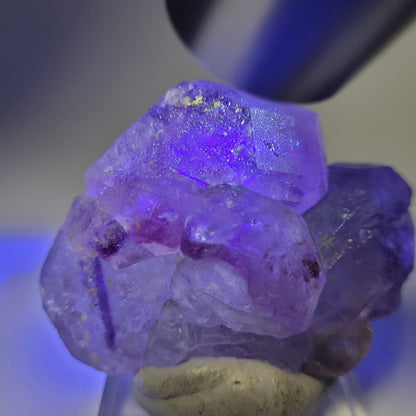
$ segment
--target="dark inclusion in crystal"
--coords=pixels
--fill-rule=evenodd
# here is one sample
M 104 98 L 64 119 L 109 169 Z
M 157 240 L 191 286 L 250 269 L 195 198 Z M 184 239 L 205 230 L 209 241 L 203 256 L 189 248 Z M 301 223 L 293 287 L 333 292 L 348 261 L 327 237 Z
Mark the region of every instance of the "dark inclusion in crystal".
M 301 371 L 325 379 L 344 374 L 356 365 L 370 349 L 372 335 L 370 320 L 390 313 L 399 305 L 401 286 L 413 267 L 413 226 L 408 212 L 411 190 L 401 177 L 389 167 L 341 165 L 329 166 L 329 182 L 317 116 L 310 111 L 293 105 L 266 102 L 221 85 L 202 81 L 185 83 L 169 91 L 88 170 L 86 194 L 77 197 L 42 269 L 41 286 L 44 307 L 72 354 L 86 363 L 109 373 L 135 372 L 144 365 L 170 366 L 196 356 L 230 356 L 261 359 L 293 372 Z
M 390 167 L 350 165 L 345 164 L 329 166 L 329 189 L 327 195 L 303 215 L 310 229 L 323 263 L 327 280 L 316 310 L 312 327 L 318 330 L 326 329 L 336 325 L 346 325 L 357 319 L 373 319 L 393 312 L 397 306 L 396 301 L 389 305 L 385 297 L 390 293 L 398 291 L 412 269 L 414 248 L 413 225 L 408 211 L 411 195 L 411 189 L 401 177 Z
M 327 280 L 317 305 L 311 327 L 312 341 L 313 347 L 308 361 L 302 369 L 312 375 L 326 377 L 345 373 L 354 367 L 369 350 L 372 338 L 372 332 L 369 324 L 370 320 L 390 314 L 398 307 L 400 300 L 400 289 L 413 267 L 414 241 L 413 225 L 408 211 L 411 195 L 411 189 L 401 177 L 390 167 L 342 164 L 329 166 L 329 189 L 325 197 L 303 215 L 308 224 L 322 260 Z
M 302 260 L 302 265 L 304 266 L 305 270 L 304 277 L 305 281 L 309 282 L 312 279 L 314 279 L 318 277 L 320 273 L 320 267 L 317 261 L 305 259 Z

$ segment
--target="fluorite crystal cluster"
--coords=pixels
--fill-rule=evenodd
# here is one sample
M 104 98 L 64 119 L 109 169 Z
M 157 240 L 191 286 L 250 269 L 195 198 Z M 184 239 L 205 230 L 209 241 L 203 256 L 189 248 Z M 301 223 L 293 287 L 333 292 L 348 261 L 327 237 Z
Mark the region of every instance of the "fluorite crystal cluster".
M 349 165 L 326 165 L 318 119 L 313 112 L 293 105 L 270 103 L 208 81 L 183 83 L 169 91 L 104 154 L 87 172 L 86 193 L 77 197 L 44 265 L 41 277 L 41 290 L 45 309 L 72 354 L 86 363 L 109 373 L 133 373 L 145 365 L 170 366 L 198 356 L 230 356 L 263 360 L 293 372 L 302 371 L 321 379 L 335 377 L 348 371 L 358 363 L 369 350 L 372 337 L 370 320 L 391 313 L 399 304 L 401 286 L 413 267 L 413 227 L 408 211 L 412 191 L 399 175 L 388 167 Z

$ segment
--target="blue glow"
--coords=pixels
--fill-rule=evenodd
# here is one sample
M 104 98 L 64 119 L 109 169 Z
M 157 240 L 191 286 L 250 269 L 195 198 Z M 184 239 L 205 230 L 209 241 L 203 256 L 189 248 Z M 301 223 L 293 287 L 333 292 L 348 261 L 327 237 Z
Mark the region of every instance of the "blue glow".
M 0 407 L 6 409 L 10 415 L 31 414 L 54 415 L 52 414 L 69 415 L 85 413 L 84 409 L 98 403 L 105 375 L 74 359 L 66 348 L 42 309 L 42 303 L 39 291 L 39 276 L 42 265 L 53 242 L 53 236 L 48 233 L 15 233 L 11 232 L 0 233 L 0 312 L 4 319 L 0 320 L 0 332 L 3 336 L 2 351 L 0 355 L 0 367 L 7 376 L 1 384 L 4 401 Z
M 373 388 L 384 380 L 388 380 L 390 375 L 394 372 L 395 367 L 399 359 L 404 334 L 403 333 L 403 312 L 400 308 L 399 311 L 388 317 L 376 320 L 371 324 L 374 331 L 374 337 L 371 350 L 360 364 L 356 367 L 354 371 L 361 387 L 365 391 Z
M 37 269 L 40 270 L 42 264 L 53 242 L 53 238 L 51 234 L 16 234 L 9 232 L 4 233 L 0 233 L 0 287 L 7 279 L 16 275 L 30 272 Z

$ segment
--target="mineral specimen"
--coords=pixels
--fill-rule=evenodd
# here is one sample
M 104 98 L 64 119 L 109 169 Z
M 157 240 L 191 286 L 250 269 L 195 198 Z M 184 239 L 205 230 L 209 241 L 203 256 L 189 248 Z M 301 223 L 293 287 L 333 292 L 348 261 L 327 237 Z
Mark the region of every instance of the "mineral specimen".
M 391 312 L 398 304 L 400 288 L 413 266 L 413 228 L 408 212 L 410 189 L 393 169 L 367 166 L 332 166 L 329 170 L 329 187 L 321 136 L 316 114 L 294 105 L 269 103 L 208 81 L 184 83 L 169 91 L 87 171 L 86 193 L 77 197 L 46 261 L 40 278 L 44 308 L 74 357 L 108 373 L 134 373 L 144 365 L 169 366 L 200 356 L 228 356 L 263 360 L 292 372 L 302 371 L 322 379 L 334 377 L 349 370 L 361 360 L 370 347 L 372 334 L 369 320 Z
M 401 177 L 390 167 L 366 165 L 343 165 L 329 166 L 329 189 L 325 197 L 303 215 L 312 233 L 322 260 L 327 280 L 315 311 L 310 331 L 313 345 L 308 361 L 304 364 L 303 371 L 315 376 L 328 377 L 346 373 L 356 365 L 370 349 L 372 336 L 369 320 L 391 314 L 398 307 L 400 300 L 400 289 L 412 269 L 414 249 L 413 226 L 408 210 L 411 196 L 411 189 Z
M 344 326 L 357 319 L 370 319 L 391 313 L 397 307 L 396 302 L 386 300 L 387 293 L 398 291 L 413 267 L 413 225 L 408 211 L 411 195 L 411 189 L 401 177 L 389 167 L 365 165 L 348 165 L 333 165 L 329 167 L 329 190 L 323 199 L 303 215 L 315 239 L 325 270 L 328 280 L 315 312 L 313 328 L 319 330 L 331 328 L 334 324 Z

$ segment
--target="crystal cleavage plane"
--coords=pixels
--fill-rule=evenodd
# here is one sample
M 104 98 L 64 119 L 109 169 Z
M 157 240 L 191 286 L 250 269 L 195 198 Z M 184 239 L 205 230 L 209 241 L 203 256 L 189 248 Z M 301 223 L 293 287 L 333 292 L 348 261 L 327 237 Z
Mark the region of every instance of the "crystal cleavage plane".
M 291 104 L 271 103 L 209 81 L 185 82 L 170 90 L 118 139 L 115 143 L 86 173 L 86 193 L 76 197 L 41 272 L 41 291 L 44 308 L 70 351 L 79 360 L 108 373 L 134 373 L 146 365 L 165 367 L 184 362 L 191 358 L 228 356 L 263 360 L 290 372 L 303 372 L 319 379 L 330 379 L 350 371 L 369 351 L 372 339 L 371 320 L 389 314 L 399 306 L 401 287 L 413 267 L 413 226 L 408 210 L 412 190 L 392 168 L 369 165 L 326 165 L 318 117 L 311 111 Z

